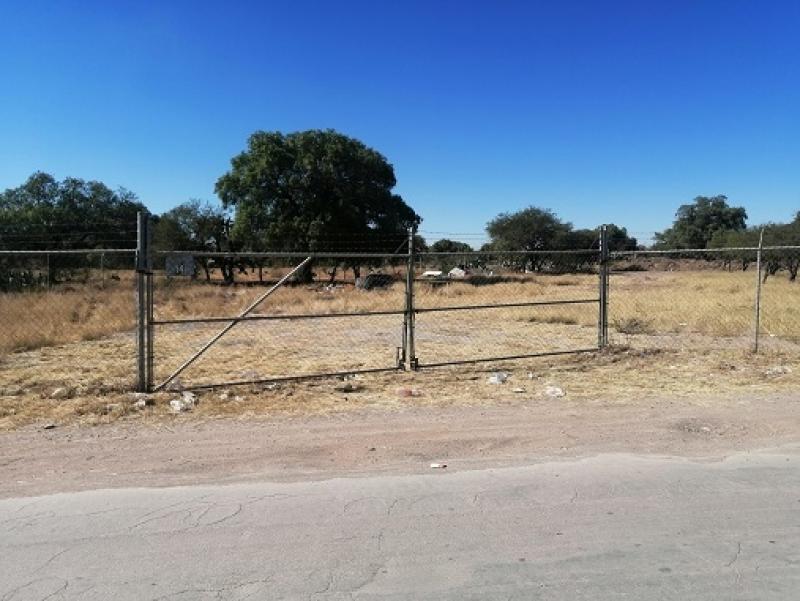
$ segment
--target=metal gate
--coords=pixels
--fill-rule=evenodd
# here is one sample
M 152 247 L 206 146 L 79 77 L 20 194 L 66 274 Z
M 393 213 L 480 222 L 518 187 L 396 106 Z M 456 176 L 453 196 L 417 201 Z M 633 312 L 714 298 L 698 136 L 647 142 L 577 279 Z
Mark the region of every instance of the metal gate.
M 533 251 L 454 253 L 424 253 L 419 256 L 423 265 L 439 267 L 429 273 L 442 272 L 442 277 L 416 277 L 414 295 L 416 365 L 421 368 L 548 356 L 595 351 L 604 344 L 605 317 L 601 312 L 606 277 L 600 258 L 600 250 L 584 251 Z M 454 265 L 448 274 L 445 269 Z M 598 270 L 601 280 L 598 286 Z
M 137 262 L 138 298 L 139 390 L 190 389 L 252 384 L 264 386 L 283 381 L 382 372 L 593 351 L 607 342 L 607 255 L 604 230 L 599 250 L 444 253 L 415 253 L 414 232 L 409 230 L 404 253 L 299 253 L 153 252 L 148 248 L 147 219 L 141 221 Z M 342 266 L 353 271 L 353 281 L 336 279 Z M 297 277 L 313 265 L 317 272 L 313 280 Z M 233 286 L 234 268 L 241 273 Z

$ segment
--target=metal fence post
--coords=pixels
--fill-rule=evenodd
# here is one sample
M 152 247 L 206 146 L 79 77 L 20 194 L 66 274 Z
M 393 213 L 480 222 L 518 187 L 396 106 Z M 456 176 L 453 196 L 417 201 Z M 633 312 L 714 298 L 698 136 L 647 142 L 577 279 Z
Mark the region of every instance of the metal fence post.
M 406 301 L 404 323 L 405 328 L 403 340 L 404 344 L 403 353 L 406 368 L 410 370 L 416 370 L 418 367 L 418 363 L 415 353 L 415 324 L 414 301 L 414 275 L 415 271 L 414 238 L 417 227 L 413 226 L 408 229 L 408 250 L 406 284 Z
M 754 313 L 754 353 L 758 353 L 759 349 L 760 321 L 761 305 L 762 279 L 762 261 L 763 239 L 764 231 L 762 227 L 760 233 L 756 261 L 756 289 Z
M 607 234 L 607 225 L 600 225 L 599 248 L 599 300 L 598 323 L 598 348 L 603 349 L 608 345 L 608 295 L 609 273 L 609 252 Z
M 147 285 L 147 313 L 146 317 L 147 323 L 146 346 L 147 350 L 146 381 L 146 392 L 152 392 L 154 383 L 154 284 L 154 277 L 152 261 L 152 256 L 149 251 L 151 246 L 148 242 L 148 255 L 146 279 Z
M 147 216 L 145 212 L 137 212 L 137 219 L 136 277 L 137 299 L 137 392 L 148 392 L 147 367 L 147 294 L 146 267 Z

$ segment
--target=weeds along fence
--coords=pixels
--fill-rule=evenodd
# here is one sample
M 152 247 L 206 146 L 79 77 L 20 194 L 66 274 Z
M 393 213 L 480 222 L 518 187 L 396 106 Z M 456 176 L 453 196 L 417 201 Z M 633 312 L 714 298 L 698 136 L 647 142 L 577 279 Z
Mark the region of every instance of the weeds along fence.
M 382 372 L 593 351 L 610 344 L 677 350 L 740 350 L 800 351 L 800 283 L 795 281 L 800 260 L 800 246 L 707 250 L 611 251 L 602 234 L 596 249 L 439 253 L 417 251 L 413 232 L 396 252 L 277 253 L 157 252 L 147 247 L 146 224 L 142 224 L 138 250 L 0 251 L 0 326 L 0 389 L 17 385 L 42 389 L 67 383 L 78 391 L 191 389 L 249 383 L 267 387 L 284 380 L 368 372 Z

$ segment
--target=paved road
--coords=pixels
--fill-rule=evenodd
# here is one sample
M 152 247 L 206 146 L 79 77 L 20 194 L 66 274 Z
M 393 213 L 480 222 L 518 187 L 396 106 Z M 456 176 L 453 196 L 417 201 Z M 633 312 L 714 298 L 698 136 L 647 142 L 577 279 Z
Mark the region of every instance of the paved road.
M 215 600 L 266 599 L 368 600 L 429 599 L 441 600 L 618 599 L 797 599 L 800 595 L 800 455 L 792 449 L 779 452 L 740 455 L 719 463 L 609 455 L 582 460 L 503 469 L 456 472 L 451 468 L 422 475 L 365 477 L 306 482 L 93 491 L 0 501 L 0 596 L 1 600 L 88 599 L 123 601 L 128 599 Z

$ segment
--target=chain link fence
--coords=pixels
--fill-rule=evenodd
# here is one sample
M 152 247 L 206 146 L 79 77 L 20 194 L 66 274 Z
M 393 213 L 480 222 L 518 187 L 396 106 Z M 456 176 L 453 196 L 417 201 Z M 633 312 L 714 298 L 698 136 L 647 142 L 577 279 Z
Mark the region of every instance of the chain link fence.
M 135 341 L 136 313 L 134 258 L 135 250 L 25 251 L 0 251 L 0 390 L 11 391 L 21 388 L 31 390 L 65 388 L 67 394 L 131 390 L 136 382 L 136 345 Z
M 155 272 L 153 307 L 153 361 L 152 388 L 172 387 L 189 388 L 235 384 L 268 385 L 276 381 L 322 375 L 397 370 L 404 332 L 406 257 L 328 256 L 314 259 L 276 254 L 196 254 L 169 253 Z
M 638 251 L 612 254 L 610 259 L 609 318 L 610 342 L 631 347 L 706 351 L 722 349 L 800 351 L 800 284 L 796 280 L 800 251 L 799 247 L 765 247 L 759 248 Z
M 602 252 L 597 248 L 550 251 L 416 252 L 410 242 L 393 253 L 368 253 L 369 249 L 315 254 L 286 253 L 140 252 L 113 249 L 59 252 L 0 251 L 0 391 L 19 387 L 45 391 L 62 385 L 86 393 L 116 390 L 212 387 L 234 383 L 268 386 L 277 381 L 324 375 L 398 370 L 595 350 L 605 345 L 697 351 L 732 350 L 774 352 L 800 352 L 800 284 L 796 281 L 800 255 L 799 246 L 734 249 Z M 607 290 L 603 287 L 605 269 L 609 273 Z
M 416 353 L 420 367 L 487 361 L 499 358 L 517 358 L 595 350 L 598 343 L 598 267 L 599 255 L 597 250 L 541 251 L 451 253 L 420 253 L 414 290 Z

